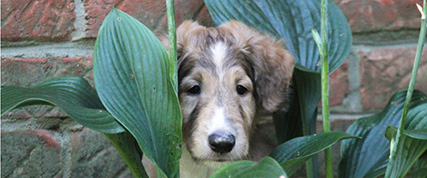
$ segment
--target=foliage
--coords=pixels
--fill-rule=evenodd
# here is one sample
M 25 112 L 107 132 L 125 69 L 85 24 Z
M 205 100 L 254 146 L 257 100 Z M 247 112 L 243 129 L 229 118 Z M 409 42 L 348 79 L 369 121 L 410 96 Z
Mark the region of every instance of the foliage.
M 280 145 L 272 152 L 270 156 L 277 160 L 289 176 L 296 172 L 301 165 L 303 164 L 315 154 L 326 149 L 330 147 L 338 141 L 345 139 L 352 138 L 358 138 L 349 134 L 340 132 L 330 132 L 328 133 L 321 133 L 308 136 L 301 137 L 295 138 L 284 143 Z
M 224 168 L 220 170 L 215 172 L 211 177 L 212 178 L 235 177 L 242 178 L 265 177 L 279 177 L 283 176 L 287 177 L 287 176 L 285 172 L 280 166 L 277 162 L 277 161 L 270 157 L 264 157 L 260 162 L 246 161 L 237 161 L 224 166 Z
M 348 128 L 347 133 L 363 138 L 361 139 L 346 140 L 342 142 L 341 149 L 341 160 L 339 164 L 339 177 L 347 178 L 358 177 L 376 177 L 385 173 L 390 151 L 389 141 L 384 136 L 387 126 L 397 126 L 402 112 L 406 93 L 406 91 L 402 91 L 397 93 L 389 100 L 387 105 L 382 112 L 368 117 L 360 118 Z M 410 107 L 411 118 L 407 122 L 414 126 L 423 120 L 427 123 L 427 114 L 420 112 L 422 107 L 426 107 L 427 95 L 419 91 L 415 91 L 413 97 Z M 414 114 L 412 119 L 412 113 Z
M 158 169 L 156 169 L 157 175 L 172 177 L 177 177 L 179 170 L 179 160 L 181 152 L 180 144 L 181 142 L 181 114 L 177 96 L 174 89 L 171 78 L 172 71 L 171 66 L 175 64 L 170 60 L 166 50 L 154 34 L 140 22 L 128 15 L 114 8 L 104 21 L 99 32 L 94 53 L 94 77 L 97 88 L 98 95 L 106 108 L 114 117 L 119 122 L 134 136 L 144 154 Z
M 100 132 L 112 134 L 116 133 L 125 132 L 124 128 L 106 111 L 99 98 L 96 92 L 84 78 L 76 77 L 66 77 L 53 80 L 49 80 L 38 84 L 38 85 L 28 88 L 16 87 L 11 86 L 2 88 L 1 93 L 1 101 L 2 105 L 1 112 L 2 115 L 15 108 L 24 106 L 41 104 L 57 106 L 69 116 L 77 122 L 87 127 Z
M 407 135 L 408 131 L 404 132 L 406 120 L 411 102 L 416 80 L 419 65 L 426 35 L 426 15 L 427 13 L 426 0 L 423 0 L 423 8 L 417 4 L 417 7 L 421 14 L 421 26 L 417 48 L 416 56 L 415 56 L 413 68 L 405 101 L 405 105 L 403 111 L 400 121 L 400 123 L 395 136 L 390 136 L 391 142 L 391 148 L 390 159 L 386 171 L 385 177 L 404 177 L 414 162 L 419 157 L 426 151 L 427 147 L 427 141 L 423 140 L 419 138 L 414 138 L 410 136 L 412 135 Z M 412 127 L 424 127 L 423 129 L 427 129 L 427 124 L 425 127 L 422 123 Z M 426 136 L 427 133 L 423 131 Z M 418 130 L 415 131 L 419 134 Z M 407 150 L 409 146 L 410 150 Z M 427 115 L 425 112 L 424 115 Z M 420 117 L 424 117 L 423 115 Z
M 327 34 L 329 41 L 324 45 L 314 42 L 322 39 L 311 30 L 320 28 L 320 2 L 316 0 L 305 0 L 301 1 L 283 0 L 274 1 L 262 0 L 228 1 L 204 0 L 217 26 L 230 19 L 236 19 L 246 24 L 278 38 L 283 38 L 288 48 L 296 58 L 297 64 L 293 79 L 295 94 L 292 106 L 288 112 L 282 111 L 274 115 L 275 126 L 280 144 L 270 155 L 259 162 L 247 161 L 239 161 L 226 165 L 215 173 L 211 177 L 275 177 L 292 175 L 301 165 L 319 152 L 329 148 L 338 141 L 343 140 L 341 153 L 342 157 L 339 167 L 339 177 L 375 177 L 386 173 L 387 164 L 387 177 L 403 177 L 414 164 L 414 176 L 424 176 L 427 169 L 427 97 L 423 92 L 415 91 L 407 96 L 413 99 L 404 106 L 405 91 L 396 93 L 390 100 L 386 108 L 380 113 L 358 120 L 348 128 L 347 133 L 334 132 L 314 134 L 317 104 L 320 99 L 320 54 L 329 55 L 327 72 L 332 72 L 340 66 L 348 55 L 351 45 L 351 33 L 346 20 L 337 6 L 331 1 L 327 7 L 328 16 L 334 19 L 327 19 Z M 5 87 L 1 89 L 2 115 L 15 108 L 31 105 L 53 105 L 58 107 L 73 119 L 87 127 L 104 133 L 117 149 L 129 167 L 135 177 L 148 177 L 140 161 L 142 153 L 155 165 L 157 177 L 179 177 L 179 160 L 181 153 L 181 115 L 177 95 L 176 51 L 173 40 L 170 55 L 149 29 L 135 19 L 114 8 L 106 18 L 99 32 L 94 55 L 95 60 L 94 67 L 95 84 L 98 90 L 92 89 L 85 79 L 77 77 L 65 77 L 47 81 L 30 88 L 12 87 Z M 408 115 L 397 130 L 399 120 L 404 107 Z M 174 38 L 174 22 L 170 22 L 170 37 Z M 394 156 L 389 161 L 390 147 L 387 139 L 391 140 L 391 151 Z M 317 50 L 318 46 L 327 47 L 328 52 Z M 168 9 L 173 9 L 173 1 L 168 0 Z M 420 37 L 425 36 L 425 31 L 421 30 Z M 418 49 L 417 58 L 421 55 Z M 169 11 L 169 17 L 174 14 Z

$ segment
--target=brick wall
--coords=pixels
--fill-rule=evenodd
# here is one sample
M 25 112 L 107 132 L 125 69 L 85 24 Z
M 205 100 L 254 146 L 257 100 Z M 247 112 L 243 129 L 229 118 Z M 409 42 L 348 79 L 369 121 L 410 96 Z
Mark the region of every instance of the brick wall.
M 128 13 L 141 21 L 156 33 L 163 33 L 167 26 L 164 1 L 152 0 L 139 1 L 135 0 L 36 0 L 32 1 L 16 0 L 1 0 L 1 43 L 2 47 L 1 60 L 1 85 L 31 86 L 44 80 L 61 76 L 83 76 L 93 84 L 92 66 L 93 62 L 92 53 L 98 30 L 107 13 L 114 6 Z M 379 0 L 375 1 L 363 0 L 335 0 L 347 18 L 353 33 L 354 42 L 350 56 L 343 66 L 331 75 L 330 102 L 333 106 L 331 114 L 334 130 L 344 131 L 355 119 L 379 111 L 394 92 L 407 88 L 416 47 L 420 22 L 415 3 L 421 4 L 422 0 Z M 2 177 L 131 177 L 130 173 L 118 154 L 102 134 L 87 129 L 76 123 L 54 108 L 46 106 L 36 106 L 14 110 L 1 118 L 1 144 Z M 176 0 L 176 11 L 177 25 L 186 19 L 197 20 L 205 25 L 213 26 L 208 11 L 201 0 Z M 421 62 L 416 88 L 427 93 L 427 55 L 423 55 Z

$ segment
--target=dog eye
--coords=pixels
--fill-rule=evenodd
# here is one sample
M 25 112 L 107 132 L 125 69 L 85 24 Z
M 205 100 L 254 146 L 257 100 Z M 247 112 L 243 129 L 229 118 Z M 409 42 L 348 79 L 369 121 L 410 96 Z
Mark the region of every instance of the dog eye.
M 245 87 L 241 85 L 237 85 L 236 90 L 239 95 L 243 95 L 248 91 L 246 87 L 245 89 Z
M 200 94 L 200 86 L 196 85 L 194 86 L 187 91 L 188 93 L 196 95 L 196 94 Z

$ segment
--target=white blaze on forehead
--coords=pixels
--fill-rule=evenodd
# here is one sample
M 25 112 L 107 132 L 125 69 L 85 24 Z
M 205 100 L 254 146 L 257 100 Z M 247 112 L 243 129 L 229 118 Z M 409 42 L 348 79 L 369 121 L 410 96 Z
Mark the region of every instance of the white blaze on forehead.
M 211 118 L 209 127 L 208 132 L 210 134 L 211 134 L 216 131 L 227 131 L 231 133 L 233 133 L 233 131 L 230 126 L 226 119 L 225 112 L 223 107 L 222 107 L 215 109 Z
M 222 42 L 218 42 L 211 48 L 211 52 L 213 56 L 213 61 L 217 67 L 221 67 L 225 58 L 227 54 L 227 45 Z

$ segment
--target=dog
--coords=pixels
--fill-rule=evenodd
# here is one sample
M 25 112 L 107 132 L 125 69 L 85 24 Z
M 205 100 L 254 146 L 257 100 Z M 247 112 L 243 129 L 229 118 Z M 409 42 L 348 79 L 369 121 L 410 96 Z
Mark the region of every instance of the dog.
M 185 21 L 177 28 L 178 78 L 178 93 L 182 114 L 183 153 L 180 162 L 180 176 L 184 178 L 203 177 L 208 177 L 220 168 L 228 163 L 239 160 L 247 160 L 258 161 L 270 154 L 275 145 L 261 132 L 257 125 L 261 117 L 267 116 L 281 109 L 288 101 L 288 94 L 295 62 L 290 52 L 283 46 L 283 42 L 260 32 L 240 22 L 233 20 L 216 27 L 205 27 L 191 21 Z M 147 169 L 147 163 L 143 164 Z

